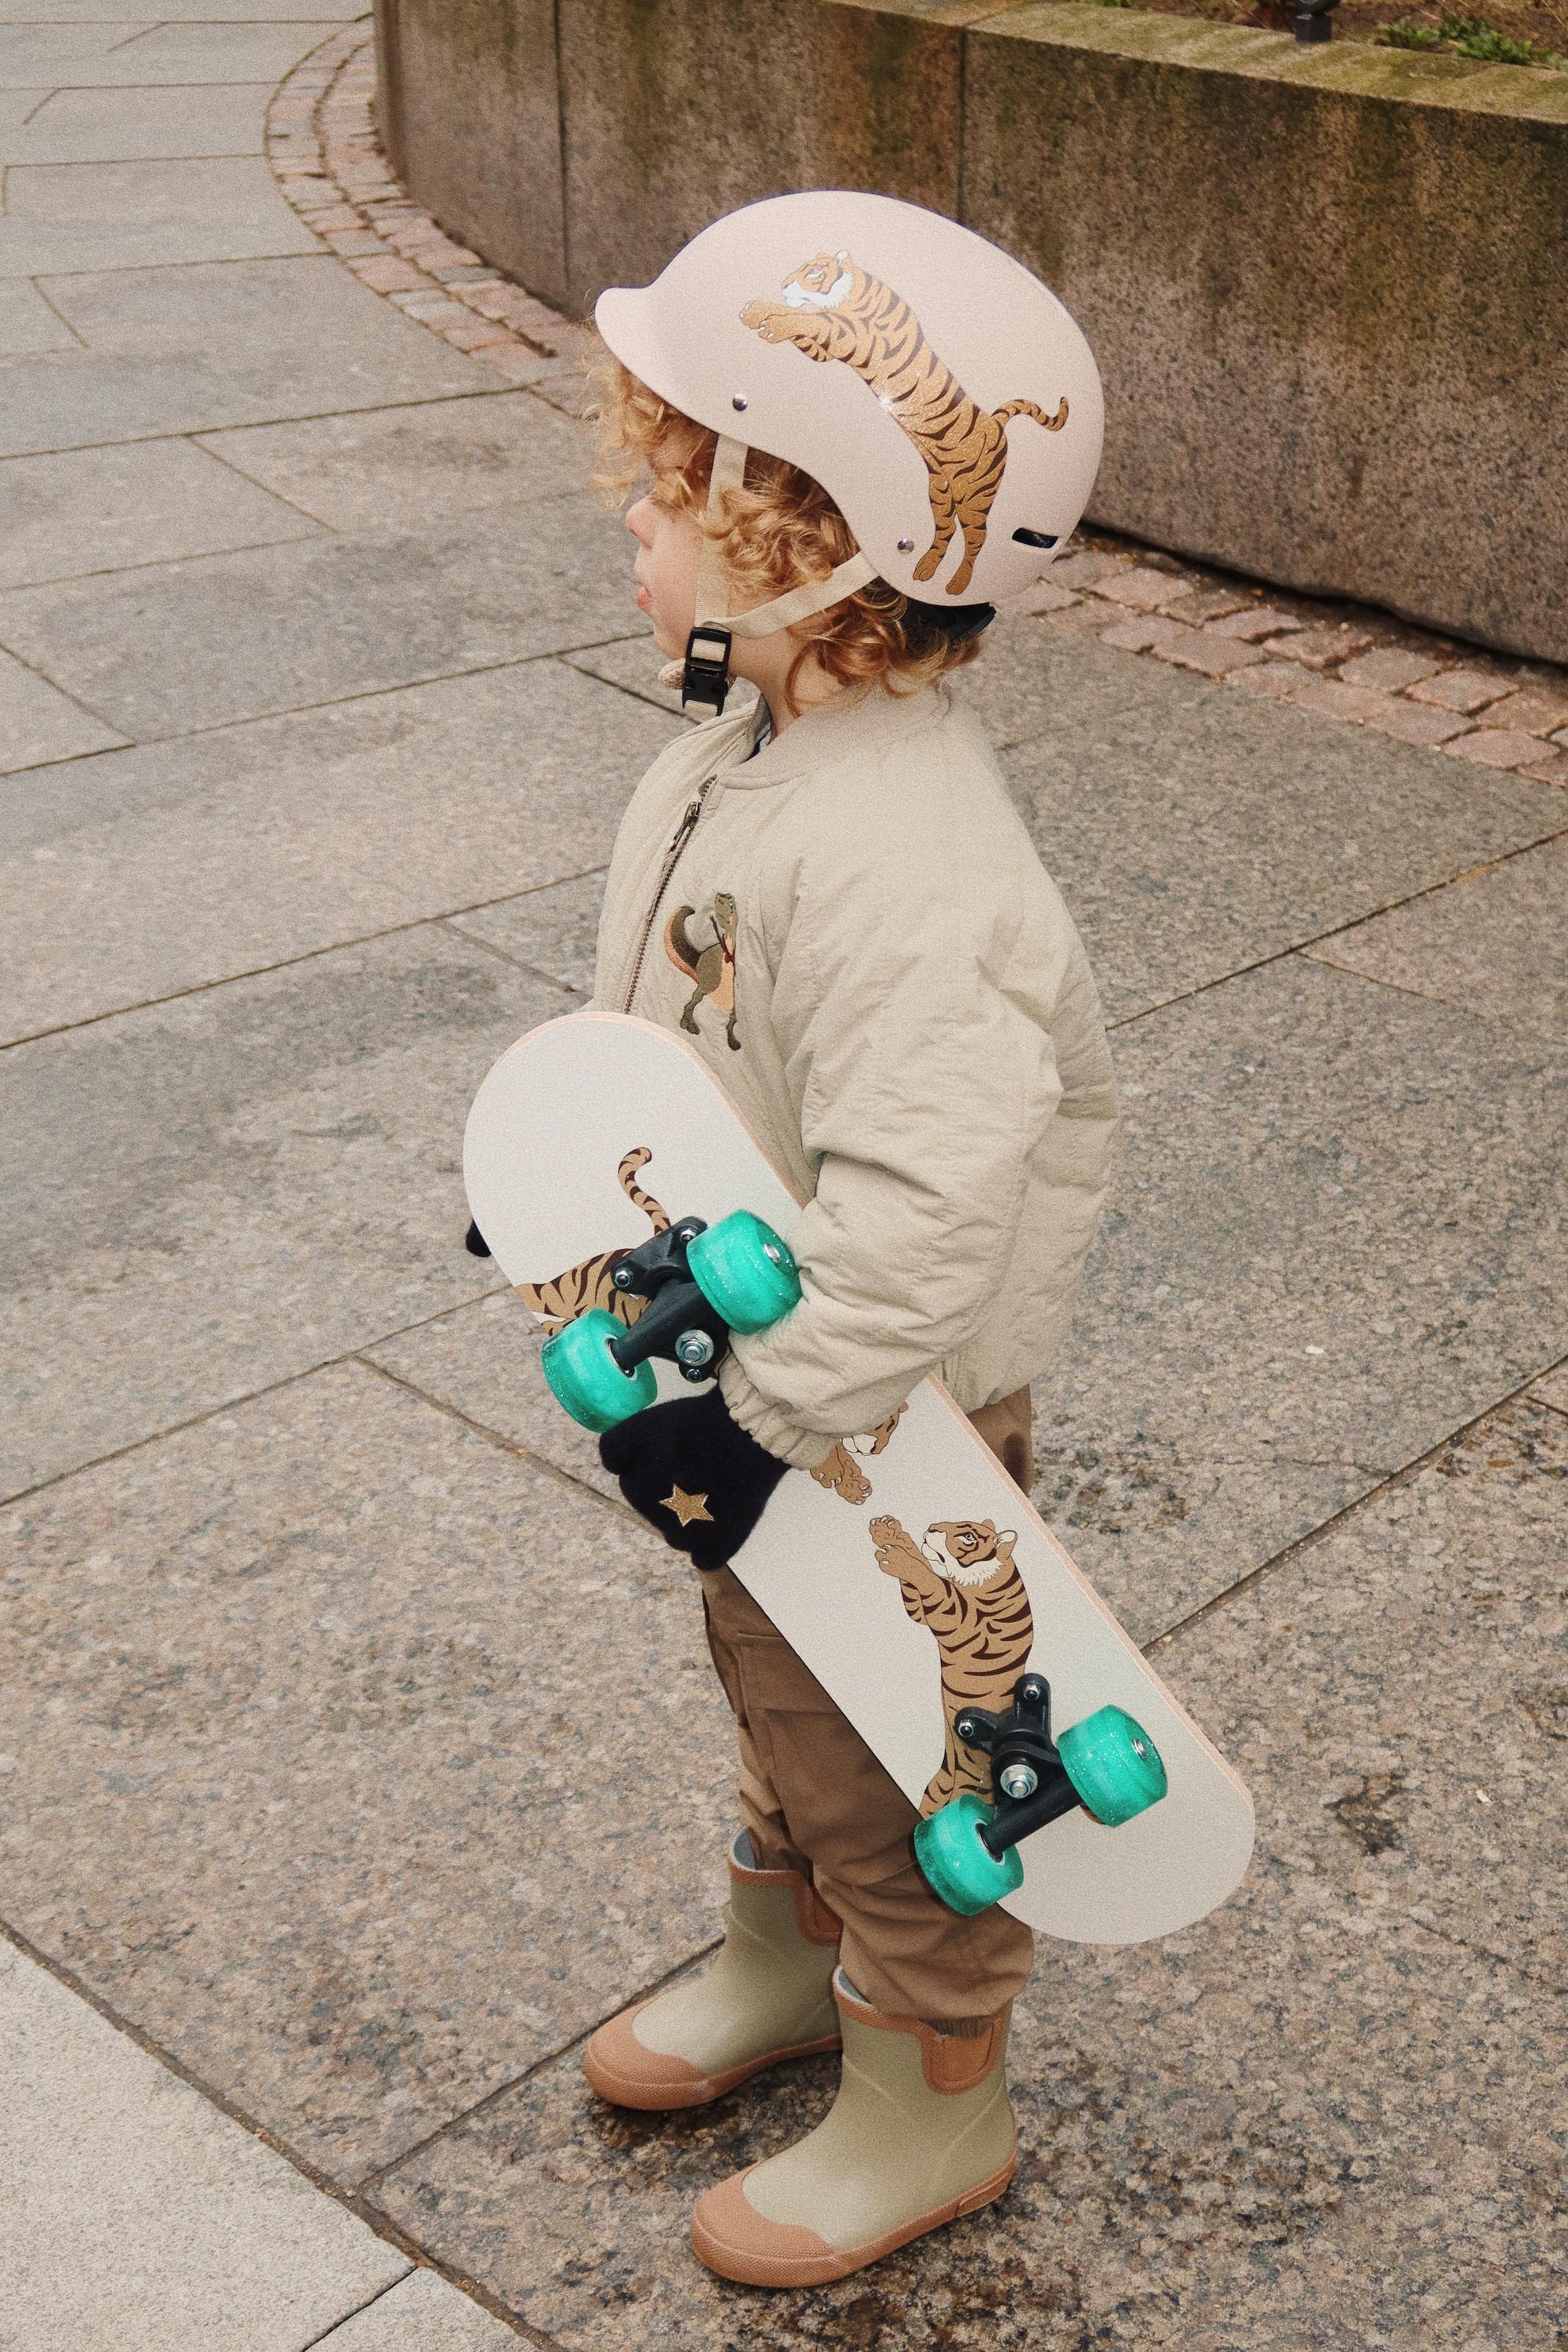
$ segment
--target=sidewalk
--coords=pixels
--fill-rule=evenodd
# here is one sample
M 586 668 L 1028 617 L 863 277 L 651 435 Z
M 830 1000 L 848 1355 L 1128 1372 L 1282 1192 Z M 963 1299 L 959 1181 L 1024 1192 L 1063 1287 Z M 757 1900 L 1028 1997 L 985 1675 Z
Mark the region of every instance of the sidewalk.
M 205 0 L 201 19 L 111 20 L 112 0 L 0 0 L 0 764 L 7 1325 L 0 1671 L 0 2005 L 10 2099 L 0 2175 L 26 2214 L 0 2255 L 5 2352 L 447 2352 L 526 2340 L 585 2352 L 751 2345 L 1282 2352 L 1557 2352 L 1566 2286 L 1562 1743 L 1568 1731 L 1568 1238 L 1563 1230 L 1568 806 L 1544 721 L 1506 772 L 1184 667 L 1170 650 L 1226 615 L 1190 607 L 1163 635 L 1146 571 L 1113 551 L 1054 615 L 1004 617 L 983 665 L 1007 773 L 1101 974 L 1128 1112 L 1115 1199 L 1067 1363 L 1038 1401 L 1041 1507 L 1256 1793 L 1260 1852 L 1243 1894 L 1202 1927 L 1152 1948 L 1045 1950 L 1017 2035 L 1026 2163 L 1002 2207 L 835 2289 L 771 2299 L 710 2281 L 683 2242 L 694 2194 L 819 2113 L 832 2070 L 816 2061 L 692 2117 L 613 2116 L 581 2085 L 580 2041 L 626 2000 L 696 1960 L 715 1934 L 730 1808 L 728 1736 L 689 1589 L 544 1397 L 521 1309 L 462 1244 L 460 1126 L 479 1076 L 522 1028 L 584 1000 L 601 873 L 626 793 L 677 727 L 628 595 L 624 534 L 586 496 L 575 354 L 458 348 L 445 294 L 354 277 L 353 228 L 302 220 L 263 154 L 272 90 L 343 25 Z

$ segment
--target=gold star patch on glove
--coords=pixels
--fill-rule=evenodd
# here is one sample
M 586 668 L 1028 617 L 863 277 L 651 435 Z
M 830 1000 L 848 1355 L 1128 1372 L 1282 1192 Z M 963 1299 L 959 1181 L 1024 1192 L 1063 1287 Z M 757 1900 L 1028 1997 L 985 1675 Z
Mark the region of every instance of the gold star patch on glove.
M 669 1497 L 664 1498 L 660 1507 L 672 1511 L 683 1528 L 696 1521 L 712 1522 L 712 1515 L 707 1508 L 707 1494 L 689 1495 L 676 1484 Z

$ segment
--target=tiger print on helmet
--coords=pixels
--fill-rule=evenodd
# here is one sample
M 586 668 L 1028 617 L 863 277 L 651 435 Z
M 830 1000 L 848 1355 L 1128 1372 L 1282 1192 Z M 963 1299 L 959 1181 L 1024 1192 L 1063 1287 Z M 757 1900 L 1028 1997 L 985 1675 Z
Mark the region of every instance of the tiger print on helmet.
M 753 299 L 740 311 L 741 322 L 770 343 L 791 343 L 815 362 L 841 362 L 859 376 L 911 440 L 926 466 L 934 536 L 913 572 L 918 581 L 933 579 L 956 532 L 963 533 L 963 555 L 945 588 L 948 596 L 960 597 L 970 583 L 1008 461 L 1007 424 L 1025 415 L 1050 433 L 1063 429 L 1069 412 L 1065 395 L 1053 417 L 1026 398 L 1010 401 L 994 413 L 981 409 L 931 346 L 912 307 L 893 288 L 857 265 L 847 250 L 816 255 L 784 280 L 782 303 Z

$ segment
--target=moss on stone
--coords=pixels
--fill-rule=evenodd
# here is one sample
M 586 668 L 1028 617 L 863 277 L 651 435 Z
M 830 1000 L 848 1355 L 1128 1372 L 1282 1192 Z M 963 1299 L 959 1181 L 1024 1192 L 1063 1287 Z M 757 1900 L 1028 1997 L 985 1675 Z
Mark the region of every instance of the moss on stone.
M 1389 48 L 1346 39 L 1322 45 L 1300 45 L 1290 34 L 1212 25 L 1197 19 L 1053 0 L 1028 0 L 1028 4 L 985 18 L 985 33 L 1212 72 L 1345 91 L 1415 103 L 1513 115 L 1522 120 L 1568 121 L 1568 72 L 1537 69 L 1523 77 L 1516 68 L 1479 63 L 1453 54 Z

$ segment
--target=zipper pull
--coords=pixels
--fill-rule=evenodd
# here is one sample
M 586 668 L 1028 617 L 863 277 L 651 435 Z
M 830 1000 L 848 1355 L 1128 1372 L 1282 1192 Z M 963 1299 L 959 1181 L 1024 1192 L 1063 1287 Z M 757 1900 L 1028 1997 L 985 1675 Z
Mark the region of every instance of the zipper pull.
M 701 803 L 700 799 L 689 803 L 678 830 L 668 844 L 667 855 L 673 855 L 681 848 L 694 828 L 700 813 Z
M 695 827 L 715 779 L 710 776 L 701 785 L 695 799 L 688 805 L 681 822 L 668 846 L 667 856 L 674 856 L 683 847 Z

